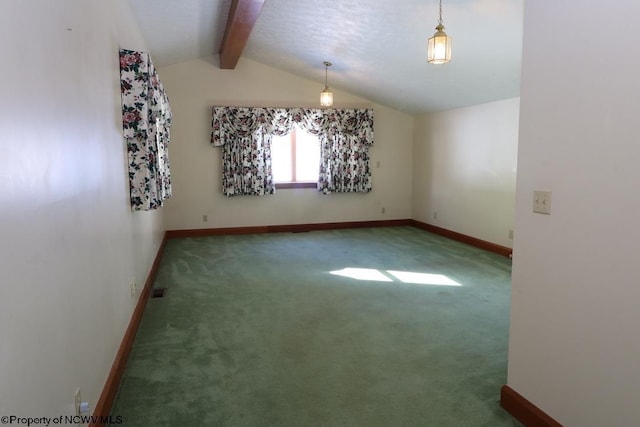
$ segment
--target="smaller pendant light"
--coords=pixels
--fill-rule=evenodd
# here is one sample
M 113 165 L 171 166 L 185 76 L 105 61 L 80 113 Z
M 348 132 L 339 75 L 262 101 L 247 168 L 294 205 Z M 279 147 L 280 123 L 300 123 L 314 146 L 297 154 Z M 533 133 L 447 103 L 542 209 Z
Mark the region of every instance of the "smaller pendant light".
M 443 64 L 448 63 L 451 59 L 451 38 L 444 31 L 445 28 L 442 19 L 442 0 L 440 0 L 439 11 L 439 19 L 435 34 L 428 40 L 428 62 L 432 64 Z
M 323 107 L 329 107 L 333 105 L 333 94 L 329 88 L 327 82 L 327 73 L 328 67 L 332 66 L 331 62 L 326 61 L 324 62 L 325 68 L 325 85 L 324 89 L 321 93 L 320 100 L 320 105 Z

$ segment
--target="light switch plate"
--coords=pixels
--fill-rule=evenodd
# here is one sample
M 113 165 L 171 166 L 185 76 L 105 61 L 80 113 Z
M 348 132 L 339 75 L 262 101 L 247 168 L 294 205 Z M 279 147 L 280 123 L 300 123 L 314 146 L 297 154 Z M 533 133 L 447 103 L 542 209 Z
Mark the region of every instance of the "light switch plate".
M 549 214 L 551 213 L 551 191 L 545 191 L 537 190 L 534 191 L 533 210 L 534 213 Z

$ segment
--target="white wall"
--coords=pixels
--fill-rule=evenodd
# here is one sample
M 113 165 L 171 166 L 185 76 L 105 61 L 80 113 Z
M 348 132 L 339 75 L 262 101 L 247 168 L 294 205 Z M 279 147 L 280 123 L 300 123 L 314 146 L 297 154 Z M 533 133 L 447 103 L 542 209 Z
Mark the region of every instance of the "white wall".
M 640 41 L 640 1 L 620 0 L 613 2 L 585 2 L 578 0 L 558 0 L 525 3 L 520 132 L 517 187 L 508 385 L 567 427 L 625 427 L 638 425 L 640 418 L 640 338 L 640 270 L 637 265 L 640 254 L 640 119 L 640 57 L 633 47 Z M 537 189 L 552 191 L 551 215 L 532 214 L 532 192 Z
M 210 146 L 211 107 L 215 105 L 293 107 L 299 106 L 317 108 L 323 83 L 303 79 L 242 57 L 235 70 L 221 70 L 218 66 L 218 58 L 214 56 L 165 67 L 159 71 L 169 96 L 174 116 L 170 154 L 174 195 L 167 203 L 165 213 L 165 225 L 167 229 L 186 229 L 375 220 L 409 218 L 411 214 L 411 167 L 413 120 L 410 116 L 340 91 L 334 91 L 335 107 L 354 108 L 374 108 L 375 143 L 371 150 L 373 192 L 366 194 L 342 194 L 322 195 L 314 189 L 280 189 L 272 196 L 242 196 L 227 198 L 221 192 L 221 149 Z M 202 215 L 208 215 L 208 222 L 203 222 Z M 383 206 L 386 210 L 385 214 L 380 213 Z M 375 167 L 378 160 L 381 167 Z
M 511 99 L 441 112 L 426 114 L 416 117 L 413 163 L 413 208 L 412 217 L 416 220 L 508 247 L 512 246 L 509 231 L 513 230 L 518 130 L 519 98 Z
M 55 416 L 74 414 L 73 394 L 77 386 L 93 408 L 102 389 L 135 303 L 129 292 L 129 284 L 133 279 L 142 287 L 160 242 L 162 229 L 161 213 L 132 213 L 129 208 L 125 150 L 121 134 L 118 47 L 145 49 L 144 41 L 130 15 L 127 0 L 8 0 L 0 3 L 0 45 L 4 60 L 0 71 L 0 237 L 0 415 Z

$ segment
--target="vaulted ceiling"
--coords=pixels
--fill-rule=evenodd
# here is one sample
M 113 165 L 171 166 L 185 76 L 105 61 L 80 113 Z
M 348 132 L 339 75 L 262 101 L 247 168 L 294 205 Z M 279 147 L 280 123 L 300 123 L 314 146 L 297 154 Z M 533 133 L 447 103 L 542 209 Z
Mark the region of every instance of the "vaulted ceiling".
M 444 110 L 515 97 L 519 95 L 522 36 L 523 0 L 443 0 L 443 19 L 446 31 L 453 39 L 452 61 L 444 65 L 430 65 L 426 60 L 427 39 L 434 33 L 438 18 L 438 0 L 265 0 L 241 55 L 258 62 L 303 77 L 318 81 L 320 91 L 324 83 L 324 60 L 334 63 L 329 70 L 329 85 L 412 114 Z M 159 67 L 220 53 L 232 0 L 129 0 L 149 47 L 154 63 Z

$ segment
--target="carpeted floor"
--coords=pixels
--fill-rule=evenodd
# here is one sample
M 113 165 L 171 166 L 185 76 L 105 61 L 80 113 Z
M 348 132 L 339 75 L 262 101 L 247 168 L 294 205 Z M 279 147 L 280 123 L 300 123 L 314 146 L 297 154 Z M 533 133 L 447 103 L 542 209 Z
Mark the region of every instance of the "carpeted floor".
M 510 280 L 510 260 L 408 226 L 344 230 L 208 237 L 168 240 L 154 287 L 167 289 L 166 297 L 149 300 L 111 415 L 121 415 L 125 426 L 359 426 L 510 427 L 518 425 L 499 405 L 499 389 L 506 381 Z

